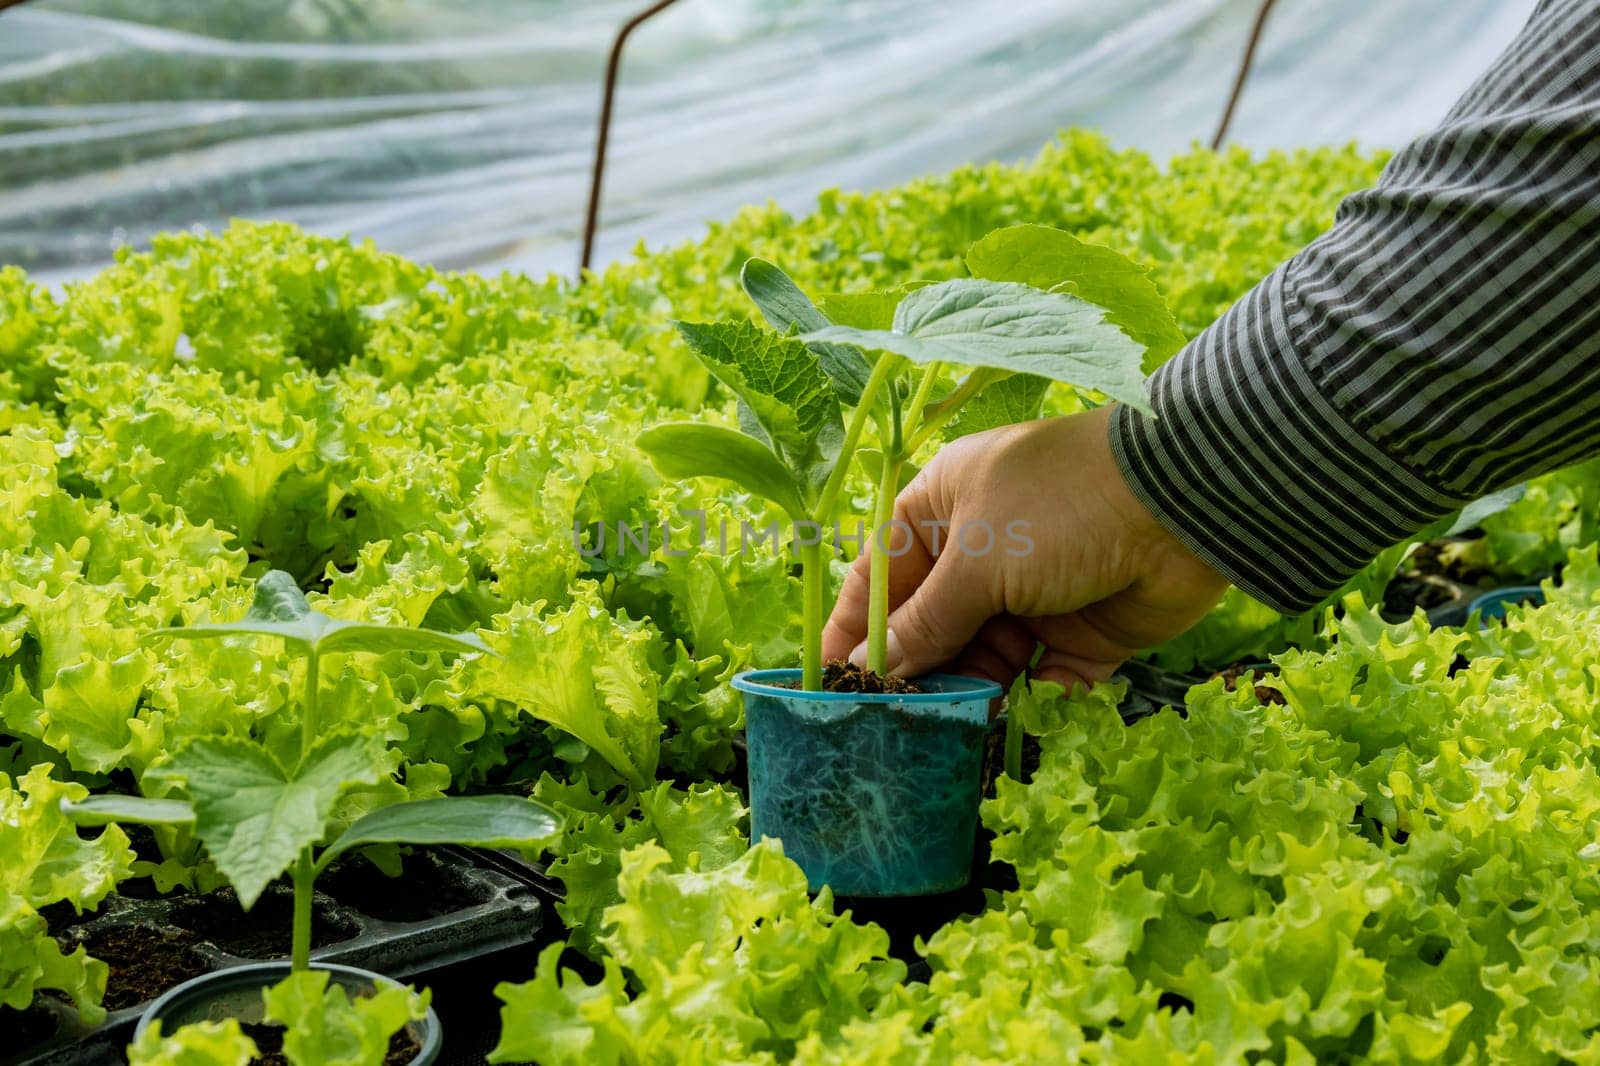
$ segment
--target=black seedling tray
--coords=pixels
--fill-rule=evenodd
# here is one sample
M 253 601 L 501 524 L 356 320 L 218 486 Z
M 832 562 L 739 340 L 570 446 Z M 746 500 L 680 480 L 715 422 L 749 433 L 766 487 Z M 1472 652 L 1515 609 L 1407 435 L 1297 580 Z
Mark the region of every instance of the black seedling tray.
M 362 859 L 337 865 L 319 879 L 316 897 L 313 959 L 361 967 L 402 980 L 531 942 L 544 924 L 545 909 L 529 880 L 491 854 L 453 848 L 432 848 L 408 855 L 403 876 L 391 880 Z M 112 896 L 98 910 L 77 920 L 66 917 L 51 927 L 65 950 L 100 940 L 149 937 L 152 949 L 171 952 L 193 971 L 182 978 L 286 954 L 292 898 L 286 886 L 274 885 L 247 915 L 240 911 L 230 892 L 146 899 Z M 22 1047 L 0 1039 L 0 1066 L 120 1066 L 138 1020 L 150 1000 L 118 1006 L 99 1027 L 84 1026 L 69 1003 L 44 994 L 21 1017 L 32 1026 L 44 1011 L 44 1031 L 55 1031 Z M 270 934 L 281 940 L 276 950 L 261 939 Z

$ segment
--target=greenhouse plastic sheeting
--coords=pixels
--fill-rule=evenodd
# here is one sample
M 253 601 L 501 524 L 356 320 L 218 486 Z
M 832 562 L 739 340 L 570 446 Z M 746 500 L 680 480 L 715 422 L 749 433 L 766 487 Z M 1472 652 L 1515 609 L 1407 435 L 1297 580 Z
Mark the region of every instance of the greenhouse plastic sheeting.
M 606 50 L 618 24 L 642 3 L 508 0 L 35 0 L 0 15 L 0 258 L 55 281 L 92 272 L 122 243 L 142 244 L 156 230 L 221 225 L 231 216 L 289 219 L 319 231 L 370 237 L 383 247 L 449 267 L 574 270 Z M 826 186 L 874 188 L 977 160 L 1025 158 L 1065 125 L 1101 126 L 1113 139 L 1163 156 L 1212 134 L 1259 0 L 683 0 L 635 33 L 623 67 L 598 259 L 695 234 L 707 220 L 768 199 L 800 211 Z M 1230 139 L 1255 149 L 1352 140 L 1394 146 L 1428 126 L 1505 45 L 1534 6 L 1531 0 L 1281 0 L 1271 19 Z

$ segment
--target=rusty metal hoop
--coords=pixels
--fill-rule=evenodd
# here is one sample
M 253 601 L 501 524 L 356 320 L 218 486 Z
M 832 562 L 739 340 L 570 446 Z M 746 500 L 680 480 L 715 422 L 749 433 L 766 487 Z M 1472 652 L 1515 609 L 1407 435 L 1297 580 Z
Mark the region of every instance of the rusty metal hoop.
M 1269 16 L 1277 0 L 1263 0 L 1258 11 L 1243 53 L 1238 71 L 1217 128 L 1211 142 L 1212 151 L 1220 149 L 1225 140 L 1238 102 L 1253 65 L 1255 54 Z
M 603 178 L 617 81 L 619 76 L 621 56 L 628 37 L 641 24 L 677 2 L 677 0 L 658 0 L 624 21 L 614 39 L 607 62 L 590 187 L 584 224 L 579 269 L 579 281 L 590 267 L 597 228 Z

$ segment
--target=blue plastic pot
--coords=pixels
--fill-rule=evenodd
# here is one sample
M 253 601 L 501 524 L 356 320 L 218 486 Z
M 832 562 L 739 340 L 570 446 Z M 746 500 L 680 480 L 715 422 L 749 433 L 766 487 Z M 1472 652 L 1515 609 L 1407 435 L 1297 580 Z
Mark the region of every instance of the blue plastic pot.
M 799 691 L 799 669 L 746 671 L 731 682 L 745 696 L 752 836 L 780 838 L 785 853 L 803 868 L 813 891 L 828 885 L 836 895 L 872 897 L 923 895 L 959 889 L 970 879 L 990 702 L 1002 692 L 993 682 L 948 675 L 919 678 L 923 693 L 874 695 Z
M 1468 607 L 1468 616 L 1475 612 L 1480 615 L 1480 626 L 1494 619 L 1503 621 L 1509 608 L 1522 603 L 1541 604 L 1545 602 L 1544 593 L 1539 586 L 1528 585 L 1526 586 L 1510 586 L 1494 590 L 1472 600 Z
M 159 1019 L 166 1035 L 183 1025 L 201 1021 L 235 1018 L 243 1024 L 259 1024 L 264 1018 L 262 991 L 280 982 L 291 973 L 291 962 L 284 960 L 228 967 L 207 973 L 176 986 L 151 1003 L 141 1018 L 135 1032 L 135 1040 Z M 361 968 L 312 961 L 311 969 L 329 971 L 330 981 L 346 988 L 352 995 L 398 984 L 388 977 Z M 429 1066 L 437 1060 L 443 1048 L 441 1024 L 431 1006 L 424 1019 L 408 1023 L 407 1028 L 420 1048 L 410 1066 Z

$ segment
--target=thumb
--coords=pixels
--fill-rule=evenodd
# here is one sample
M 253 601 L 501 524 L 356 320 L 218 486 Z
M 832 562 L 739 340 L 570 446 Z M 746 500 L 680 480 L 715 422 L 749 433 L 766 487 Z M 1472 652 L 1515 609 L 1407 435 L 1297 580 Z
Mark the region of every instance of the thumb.
M 954 660 L 971 642 L 980 629 L 997 611 L 980 592 L 986 582 L 972 568 L 971 559 L 962 552 L 953 549 L 940 554 L 928 576 L 888 618 L 886 673 L 903 677 L 917 676 Z M 852 658 L 864 654 L 864 646 Z

